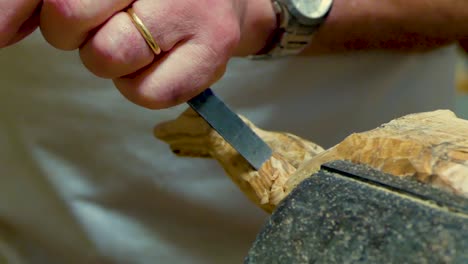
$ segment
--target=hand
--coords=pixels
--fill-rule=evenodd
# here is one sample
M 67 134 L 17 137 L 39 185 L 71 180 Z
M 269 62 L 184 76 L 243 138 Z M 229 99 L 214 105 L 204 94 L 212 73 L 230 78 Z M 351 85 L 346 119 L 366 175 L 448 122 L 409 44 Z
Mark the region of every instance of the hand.
M 35 30 L 39 24 L 39 7 L 42 0 L 0 0 L 0 48 L 2 48 L 13 44 L 21 40 Z
M 133 3 L 133 9 L 149 30 L 163 52 L 159 55 L 154 54 L 125 11 L 131 4 L 133 0 L 101 0 L 97 1 L 71 0 L 44 0 L 40 24 L 42 33 L 48 42 L 58 48 L 66 50 L 79 49 L 83 64 L 95 75 L 113 80 L 116 86 L 124 96 L 135 103 L 148 108 L 157 109 L 170 107 L 186 101 L 211 85 L 223 75 L 227 62 L 231 56 L 252 54 L 259 50 L 266 44 L 266 40 L 275 27 L 275 18 L 270 0 L 139 0 Z

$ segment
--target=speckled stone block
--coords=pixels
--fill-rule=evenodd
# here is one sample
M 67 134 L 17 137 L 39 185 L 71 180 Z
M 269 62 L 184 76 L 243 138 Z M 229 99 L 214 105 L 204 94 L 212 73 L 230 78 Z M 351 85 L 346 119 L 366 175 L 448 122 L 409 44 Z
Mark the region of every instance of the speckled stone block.
M 417 263 L 468 263 L 468 199 L 450 194 L 415 181 L 409 178 L 403 179 L 381 173 L 363 166 L 340 161 L 324 165 L 321 171 L 303 182 L 277 207 L 260 232 L 245 259 L 245 263 Z

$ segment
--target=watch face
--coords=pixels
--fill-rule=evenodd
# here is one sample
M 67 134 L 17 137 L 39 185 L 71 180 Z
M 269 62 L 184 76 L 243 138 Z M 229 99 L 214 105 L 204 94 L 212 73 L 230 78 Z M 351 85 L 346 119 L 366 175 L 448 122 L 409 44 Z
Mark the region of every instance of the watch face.
M 314 23 L 311 21 L 323 18 L 329 11 L 332 4 L 333 0 L 290 0 L 291 10 L 297 16 L 307 20 L 312 20 L 308 23 Z

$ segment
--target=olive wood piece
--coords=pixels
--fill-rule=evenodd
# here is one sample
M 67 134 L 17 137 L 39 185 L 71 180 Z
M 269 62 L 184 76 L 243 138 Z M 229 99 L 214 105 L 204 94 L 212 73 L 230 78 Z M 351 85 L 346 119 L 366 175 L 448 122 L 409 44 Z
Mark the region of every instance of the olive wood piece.
M 266 211 L 271 213 L 283 198 L 287 196 L 296 186 L 319 170 L 321 165 L 336 160 L 343 160 L 358 164 L 364 164 L 379 171 L 399 177 L 412 177 L 418 181 L 438 187 L 457 195 L 468 197 L 468 121 L 459 118 L 450 110 L 441 110 L 407 115 L 389 122 L 369 131 L 352 134 L 336 145 L 326 150 L 314 143 L 289 133 L 265 131 L 255 126 L 244 117 L 240 116 L 274 151 L 272 158 L 257 172 L 199 116 L 189 108 L 177 118 L 157 125 L 154 131 L 155 136 L 168 144 L 173 152 L 181 156 L 215 158 L 230 177 L 251 200 Z

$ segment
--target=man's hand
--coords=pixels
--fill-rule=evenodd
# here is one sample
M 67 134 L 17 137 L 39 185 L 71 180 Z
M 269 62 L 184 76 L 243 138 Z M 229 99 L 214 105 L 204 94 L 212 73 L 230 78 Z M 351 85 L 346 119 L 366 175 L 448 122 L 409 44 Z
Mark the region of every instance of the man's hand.
M 13 44 L 19 41 L 28 35 L 36 29 L 39 23 L 39 6 L 42 0 L 0 0 L 0 48 L 2 48 Z
M 86 0 L 44 0 L 41 14 L 40 27 L 45 38 L 54 47 L 65 50 L 79 49 L 81 58 L 85 66 L 93 73 L 100 77 L 112 79 L 123 95 L 135 103 L 148 108 L 157 109 L 169 107 L 186 101 L 208 87 L 223 75 L 230 56 L 251 54 L 261 49 L 275 26 L 275 16 L 270 0 L 190 0 L 178 1 L 156 0 L 102 0 L 96 1 Z M 154 54 L 125 11 L 133 3 L 134 12 L 139 16 L 163 51 L 159 56 Z

